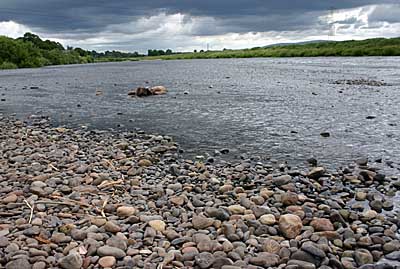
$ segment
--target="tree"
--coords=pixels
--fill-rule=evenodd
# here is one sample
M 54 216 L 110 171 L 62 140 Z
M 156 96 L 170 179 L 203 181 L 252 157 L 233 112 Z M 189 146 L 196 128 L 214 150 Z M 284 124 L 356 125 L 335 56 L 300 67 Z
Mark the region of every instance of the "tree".
M 58 49 L 59 50 L 64 50 L 64 48 L 60 43 L 48 40 L 43 41 L 39 36 L 28 32 L 26 33 L 25 33 L 23 37 L 17 39 L 24 41 L 25 42 L 31 42 L 35 47 L 46 50 Z

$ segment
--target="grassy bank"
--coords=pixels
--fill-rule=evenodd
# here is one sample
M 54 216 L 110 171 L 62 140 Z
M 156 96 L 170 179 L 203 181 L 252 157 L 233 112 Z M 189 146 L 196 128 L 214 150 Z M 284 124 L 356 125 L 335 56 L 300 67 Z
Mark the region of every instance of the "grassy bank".
M 145 59 L 149 59 L 154 58 L 167 60 L 178 59 L 200 59 L 223 58 L 241 58 L 264 57 L 304 57 L 353 56 L 400 56 L 400 38 L 385 39 L 383 38 L 378 38 L 372 39 L 358 41 L 323 42 L 299 45 L 280 45 L 262 48 L 260 47 L 250 49 L 236 50 L 213 51 L 190 53 L 184 53 L 171 55 L 152 57 L 145 57 Z
M 94 61 L 96 63 L 111 62 L 115 62 L 132 61 L 139 61 L 139 59 L 137 58 L 95 58 Z
M 130 53 L 115 51 L 108 51 L 99 53 L 95 51 L 88 51 L 78 48 L 65 48 L 59 43 L 47 40 L 41 40 L 38 36 L 28 33 L 21 38 L 15 39 L 0 36 L 0 69 L 10 69 L 30 67 L 40 67 L 50 65 L 56 65 L 99 62 L 112 62 L 127 61 L 150 60 L 160 59 L 165 60 L 190 59 L 242 58 L 265 57 L 324 57 L 335 56 L 339 57 L 344 56 L 400 56 L 400 38 L 394 38 L 390 39 L 380 38 L 370 39 L 359 41 L 344 41 L 286 45 L 280 45 L 239 50 L 208 51 L 204 52 L 182 53 L 175 53 L 167 55 L 147 56 L 143 56 L 136 52 Z M 149 55 L 153 55 L 155 51 L 149 50 Z

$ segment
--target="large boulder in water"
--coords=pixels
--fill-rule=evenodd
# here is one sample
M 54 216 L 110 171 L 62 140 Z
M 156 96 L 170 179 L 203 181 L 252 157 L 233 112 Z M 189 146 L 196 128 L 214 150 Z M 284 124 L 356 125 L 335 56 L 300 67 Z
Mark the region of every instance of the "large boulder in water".
M 167 91 L 166 87 L 162 86 L 153 86 L 155 87 L 151 87 L 150 90 L 153 95 L 162 95 L 167 93 Z
M 135 95 L 139 97 L 149 96 L 153 94 L 152 93 L 149 88 L 145 87 L 139 87 L 136 89 L 136 93 Z
M 150 88 L 146 87 L 139 87 L 135 90 L 131 90 L 128 94 L 130 96 L 144 97 L 154 95 L 162 95 L 167 93 L 167 89 L 163 86 L 155 86 Z

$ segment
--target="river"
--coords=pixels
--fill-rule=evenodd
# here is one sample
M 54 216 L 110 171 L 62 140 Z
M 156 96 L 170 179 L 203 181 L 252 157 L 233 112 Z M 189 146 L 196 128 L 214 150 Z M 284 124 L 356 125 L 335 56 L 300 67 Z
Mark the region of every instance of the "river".
M 37 69 L 0 70 L 0 113 L 12 114 L 24 119 L 31 114 L 49 115 L 55 124 L 70 126 L 86 126 L 99 129 L 140 129 L 145 131 L 171 135 L 185 149 L 188 156 L 203 155 L 224 148 L 229 148 L 231 157 L 247 154 L 289 162 L 294 165 L 302 165 L 308 157 L 315 157 L 326 166 L 338 166 L 346 164 L 357 158 L 366 156 L 373 160 L 382 158 L 384 164 L 387 160 L 395 170 L 399 166 L 400 144 L 400 57 L 342 58 L 324 58 L 219 59 L 209 60 L 151 61 L 110 63 L 46 67 Z M 131 89 L 147 85 L 165 85 L 169 91 L 167 95 L 143 98 L 129 98 L 126 93 Z M 336 84 L 335 80 L 364 79 L 383 81 L 390 85 L 380 86 Z M 329 132 L 331 137 L 321 137 L 320 132 Z M 103 92 L 99 97 L 95 93 L 99 90 Z

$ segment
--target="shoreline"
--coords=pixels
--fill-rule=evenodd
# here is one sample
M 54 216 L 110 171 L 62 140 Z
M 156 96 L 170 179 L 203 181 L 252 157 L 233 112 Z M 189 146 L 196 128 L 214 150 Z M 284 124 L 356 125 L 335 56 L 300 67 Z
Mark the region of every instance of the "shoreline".
M 61 65 L 49 65 L 37 67 L 6 68 L 2 69 L 0 67 L 0 71 L 18 70 L 31 69 L 38 69 L 69 66 L 89 65 L 102 64 L 113 63 L 136 62 L 171 61 L 194 60 L 210 60 L 233 59 L 288 59 L 292 58 L 295 59 L 302 58 L 306 59 L 308 58 L 312 59 L 319 58 L 377 58 L 399 58 L 400 55 L 364 55 L 360 56 L 344 55 L 343 56 L 337 55 L 326 56 L 322 55 L 308 56 L 258 56 L 236 57 L 225 56 L 211 57 L 207 56 L 207 51 L 203 57 L 190 57 L 191 53 L 184 53 L 162 56 L 146 56 L 142 58 L 134 58 L 120 59 L 113 61 L 104 61 L 104 60 L 85 63 L 59 64 Z
M 6 268 L 93 268 L 97 266 L 119 268 L 220 268 L 226 269 L 249 268 L 395 268 L 395 260 L 400 259 L 399 220 L 392 198 L 400 188 L 398 177 L 387 177 L 368 165 L 368 160 L 361 160 L 333 174 L 316 165 L 306 170 L 289 170 L 249 159 L 233 163 L 227 162 L 212 164 L 182 159 L 178 151 L 179 147 L 170 137 L 132 132 L 114 133 L 50 127 L 44 118 L 34 118 L 31 126 L 0 115 L 0 194 L 1 221 L 0 226 L 0 265 Z M 368 266 L 379 263 L 380 267 Z
M 134 59 L 122 59 L 115 61 L 97 61 L 89 63 L 64 64 L 60 65 L 49 65 L 38 67 L 11 68 L 0 69 L 0 71 L 14 70 L 25 69 L 36 69 L 57 67 L 86 65 L 101 64 L 113 63 L 134 62 L 161 61 L 169 61 L 194 60 L 209 60 L 232 59 L 271 59 L 306 58 L 367 58 L 383 58 L 400 57 L 400 55 L 381 55 L 349 56 L 338 56 L 340 55 L 325 56 L 321 55 L 317 56 L 260 56 L 238 57 L 204 57 L 186 58 L 184 53 L 182 54 L 176 54 L 177 57 L 167 57 L 169 56 L 152 58 L 153 56 L 148 56 L 144 58 Z

